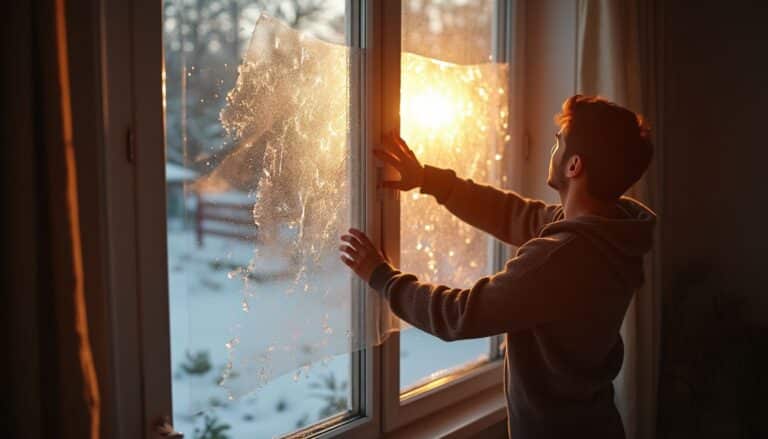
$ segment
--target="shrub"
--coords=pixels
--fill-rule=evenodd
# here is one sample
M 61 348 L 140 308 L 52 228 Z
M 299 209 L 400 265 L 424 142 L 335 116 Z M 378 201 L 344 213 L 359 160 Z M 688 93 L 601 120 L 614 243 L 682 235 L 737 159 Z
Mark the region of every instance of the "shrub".
M 181 368 L 188 374 L 193 375 L 202 375 L 207 373 L 212 368 L 209 351 L 203 350 L 193 354 L 188 351 L 186 353 L 186 361 L 181 364 Z

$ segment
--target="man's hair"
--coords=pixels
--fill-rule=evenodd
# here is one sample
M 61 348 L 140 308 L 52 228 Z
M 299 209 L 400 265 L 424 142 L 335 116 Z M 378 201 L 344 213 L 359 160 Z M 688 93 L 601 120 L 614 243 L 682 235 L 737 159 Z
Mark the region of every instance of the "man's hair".
M 650 138 L 650 130 L 642 116 L 599 97 L 576 95 L 567 99 L 562 106 L 562 112 L 555 116 L 555 121 L 562 129 L 566 142 L 563 163 L 576 153 L 581 157 L 587 178 L 587 189 L 590 194 L 603 201 L 612 201 L 618 198 L 639 180 L 648 167 L 653 153 L 653 148 Z

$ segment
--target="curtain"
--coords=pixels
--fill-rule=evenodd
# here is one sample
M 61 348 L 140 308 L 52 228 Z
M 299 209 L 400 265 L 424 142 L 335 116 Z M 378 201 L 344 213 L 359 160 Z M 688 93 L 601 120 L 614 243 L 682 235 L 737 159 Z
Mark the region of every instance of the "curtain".
M 650 3 L 642 0 L 578 0 L 576 85 L 578 93 L 601 96 L 642 114 L 653 123 L 654 109 L 653 82 L 653 70 L 649 68 L 651 47 Z M 658 270 L 653 269 L 658 254 L 653 252 L 645 260 L 646 283 L 635 295 L 628 309 L 621 330 L 625 346 L 624 366 L 614 382 L 617 406 L 622 416 L 628 439 L 654 438 L 659 358 L 660 293 L 658 286 Z M 645 176 L 628 194 L 654 207 L 654 165 Z
M 66 330 L 74 332 L 77 353 L 76 362 L 82 383 L 80 396 L 87 412 L 88 430 L 89 438 L 96 439 L 100 438 L 101 418 L 101 407 L 99 386 L 93 352 L 90 339 L 86 300 L 78 190 L 77 169 L 73 139 L 72 110 L 70 91 L 69 61 L 65 0 L 55 0 L 56 47 L 59 101 L 60 135 L 52 145 L 49 160 L 49 168 L 51 200 L 64 207 L 62 211 L 53 208 L 51 220 L 60 236 L 54 243 L 60 245 L 57 262 L 63 267 L 57 269 L 58 264 L 54 264 L 54 272 L 58 274 L 57 286 L 72 302 L 64 307 L 67 312 L 64 318 L 70 325 Z
M 10 15 L 0 44 L 3 59 L 11 60 L 0 76 L 0 103 L 3 144 L 0 163 L 4 208 L 2 217 L 3 295 L 2 317 L 7 384 L 3 405 L 2 437 L 26 437 L 99 438 L 101 426 L 100 392 L 90 340 L 86 305 L 75 156 L 72 132 L 65 2 L 61 0 L 47 0 L 36 3 L 12 2 L 6 10 Z

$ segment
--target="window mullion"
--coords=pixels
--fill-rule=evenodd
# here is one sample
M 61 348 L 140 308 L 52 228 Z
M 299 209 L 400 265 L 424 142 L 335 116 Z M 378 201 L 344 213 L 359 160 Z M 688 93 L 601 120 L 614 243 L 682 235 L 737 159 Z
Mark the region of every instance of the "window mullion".
M 367 83 L 361 55 L 363 22 L 364 18 L 361 0 L 347 0 L 345 8 L 345 36 L 347 45 L 350 49 L 349 64 L 350 134 L 349 145 L 350 155 L 348 163 L 351 180 L 351 195 L 350 224 L 359 227 L 366 223 L 366 201 L 369 197 L 369 187 L 366 183 L 366 157 L 364 132 L 366 112 L 364 97 L 364 89 Z M 365 285 L 356 277 L 352 275 L 351 282 L 352 302 L 350 307 L 352 328 L 356 328 L 354 333 L 359 335 L 351 341 L 350 364 L 350 400 L 353 413 L 363 416 L 369 414 L 371 405 L 368 396 L 370 389 L 369 376 L 371 372 L 367 358 L 368 353 L 364 346 L 366 338 L 366 304 Z
M 508 18 L 511 6 L 509 0 L 495 0 L 494 5 L 492 25 L 493 61 L 501 63 L 509 61 L 508 56 L 509 53 L 508 48 L 512 45 L 511 36 Z M 501 271 L 508 256 L 507 247 L 501 242 L 494 239 L 491 245 L 492 259 L 493 262 L 492 271 Z M 500 358 L 501 354 L 500 345 L 504 336 L 500 334 L 489 338 L 489 360 L 492 361 Z M 508 154 L 504 154 L 505 159 L 497 171 L 504 175 L 504 169 Z M 506 95 L 508 100 L 512 99 L 512 93 Z M 497 139 L 498 143 L 502 139 Z
M 373 66 L 377 80 L 372 86 L 376 87 L 379 98 L 373 111 L 377 112 L 378 125 L 373 127 L 370 147 L 380 142 L 383 134 L 393 130 L 399 131 L 401 36 L 401 0 L 380 1 L 370 0 L 366 3 L 372 8 L 373 20 L 370 34 L 373 39 L 372 51 L 377 65 Z M 383 411 L 383 431 L 390 431 L 395 425 L 400 402 L 399 395 L 399 383 L 400 379 L 399 362 L 400 341 L 398 332 L 391 334 L 381 347 L 382 355 L 381 370 L 386 372 L 381 375 L 382 388 L 381 399 Z M 400 203 L 398 191 L 389 189 L 377 189 L 377 199 L 380 210 L 378 237 L 383 250 L 393 263 L 400 266 Z M 375 178 L 379 180 L 396 178 L 396 172 L 390 167 L 383 167 L 376 166 Z M 383 318 L 386 325 L 393 320 L 387 306 L 382 306 Z

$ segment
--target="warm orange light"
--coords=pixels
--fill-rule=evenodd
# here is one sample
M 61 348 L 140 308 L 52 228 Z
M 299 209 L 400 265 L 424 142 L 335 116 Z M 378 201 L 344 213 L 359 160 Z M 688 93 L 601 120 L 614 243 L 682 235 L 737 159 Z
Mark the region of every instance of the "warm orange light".
M 501 172 L 500 166 L 506 138 L 506 65 L 495 63 L 476 65 L 457 65 L 408 53 L 402 55 L 400 126 L 401 135 L 423 163 L 454 170 L 462 177 L 485 183 L 498 184 Z M 453 216 L 429 197 L 423 197 L 415 192 L 410 196 L 402 198 L 401 213 L 406 220 L 401 222 L 401 264 L 404 269 L 416 273 L 425 281 L 445 283 L 454 286 L 467 286 L 487 272 L 489 267 L 487 240 L 480 239 L 479 232 Z
M 430 130 L 442 129 L 450 125 L 456 118 L 456 104 L 438 90 L 429 88 L 415 95 L 403 95 L 404 100 L 401 106 L 402 110 L 402 117 L 420 128 Z

